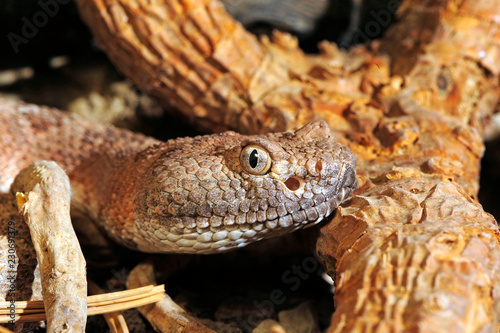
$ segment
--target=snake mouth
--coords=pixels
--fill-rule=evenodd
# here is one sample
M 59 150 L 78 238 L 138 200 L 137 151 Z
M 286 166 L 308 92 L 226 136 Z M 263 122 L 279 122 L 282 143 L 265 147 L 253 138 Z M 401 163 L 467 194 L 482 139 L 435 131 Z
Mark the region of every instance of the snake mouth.
M 303 188 L 305 183 L 304 179 L 301 178 L 296 176 L 292 176 L 284 182 L 284 184 L 289 190 L 294 192 L 299 190 Z

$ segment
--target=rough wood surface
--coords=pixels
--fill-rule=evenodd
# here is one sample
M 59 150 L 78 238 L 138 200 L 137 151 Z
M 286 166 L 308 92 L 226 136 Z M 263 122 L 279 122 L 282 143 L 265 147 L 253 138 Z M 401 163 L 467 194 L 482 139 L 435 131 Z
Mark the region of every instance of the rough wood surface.
M 357 155 L 359 181 L 363 185 L 322 232 L 318 250 L 330 273 L 336 273 L 336 311 L 332 319 L 331 332 L 366 331 L 410 331 L 447 332 L 494 331 L 500 317 L 499 282 L 499 231 L 494 219 L 477 203 L 479 165 L 483 150 L 482 137 L 498 102 L 500 65 L 499 2 L 488 0 L 403 1 L 399 7 L 398 18 L 382 40 L 341 53 L 334 44 L 322 43 L 319 56 L 305 56 L 290 35 L 276 33 L 271 41 L 267 38 L 258 39 L 248 33 L 225 12 L 217 1 L 164 1 L 151 4 L 138 0 L 78 1 L 81 12 L 102 47 L 120 70 L 164 105 L 175 106 L 192 123 L 203 130 L 218 131 L 229 128 L 252 133 L 292 129 L 314 119 L 326 120 L 341 142 L 349 146 Z M 394 2 L 388 2 L 386 11 L 395 11 Z
M 143 306 L 138 308 L 142 315 L 146 317 L 156 331 L 166 333 L 171 332 L 188 333 L 216 333 L 200 323 L 172 300 L 167 294 L 164 294 L 164 298 L 156 303 Z M 145 262 L 136 266 L 131 272 L 127 281 L 127 288 L 131 289 L 156 284 L 155 269 L 151 262 Z
M 68 177 L 56 163 L 43 161 L 34 163 L 19 173 L 12 186 L 12 191 L 16 192 L 19 209 L 30 229 L 31 238 L 35 249 L 40 267 L 42 286 L 42 292 L 47 320 L 47 332 L 85 332 L 87 312 L 87 287 L 85 261 L 70 220 L 70 186 Z

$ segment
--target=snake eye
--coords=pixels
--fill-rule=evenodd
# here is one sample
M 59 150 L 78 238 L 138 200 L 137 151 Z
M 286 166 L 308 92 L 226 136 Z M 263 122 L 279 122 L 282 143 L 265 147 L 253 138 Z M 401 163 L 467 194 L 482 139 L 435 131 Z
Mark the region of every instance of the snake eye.
M 268 152 L 262 148 L 258 146 L 253 145 L 249 145 L 242 150 L 240 157 L 241 164 L 244 170 L 249 173 L 256 175 L 260 175 L 264 174 L 268 172 L 271 166 L 271 159 Z

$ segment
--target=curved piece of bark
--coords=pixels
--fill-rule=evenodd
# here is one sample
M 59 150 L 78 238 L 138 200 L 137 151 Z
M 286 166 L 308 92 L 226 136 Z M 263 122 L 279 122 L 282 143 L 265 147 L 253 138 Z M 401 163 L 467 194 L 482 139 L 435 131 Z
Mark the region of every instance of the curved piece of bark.
M 307 57 L 298 47 L 296 39 L 289 35 L 276 32 L 272 42 L 265 36 L 259 41 L 224 11 L 223 6 L 216 0 L 176 0 L 151 3 L 145 0 L 78 0 L 78 5 L 82 16 L 92 31 L 100 46 L 108 55 L 115 66 L 149 94 L 157 98 L 164 107 L 175 107 L 196 127 L 205 131 L 216 132 L 231 129 L 244 133 L 261 133 L 286 129 L 298 128 L 315 119 L 336 120 L 341 106 L 351 103 L 354 97 L 359 96 L 360 70 L 369 55 L 355 51 L 345 54 L 337 51 L 335 46 L 328 44 L 323 45 L 323 57 Z M 335 78 L 342 78 L 343 82 L 336 82 Z M 370 71 L 379 68 L 372 66 Z
M 334 220 L 323 229 L 317 248 L 331 275 L 337 273 L 336 310 L 332 320 L 331 332 L 364 331 L 424 331 L 433 332 L 494 330 L 500 317 L 498 258 L 500 246 L 498 229 L 493 218 L 483 211 L 477 200 L 480 159 L 483 153 L 482 135 L 499 100 L 500 56 L 500 2 L 488 0 L 403 1 L 399 9 L 398 20 L 382 40 L 344 52 L 339 51 L 334 44 L 322 43 L 319 56 L 305 56 L 289 35 L 277 33 L 271 41 L 264 37 L 258 42 L 222 11 L 216 1 L 163 1 L 153 8 L 139 1 L 115 0 L 80 0 L 80 7 L 87 22 L 103 22 L 92 27 L 97 39 L 120 69 L 142 87 L 158 96 L 163 103 L 175 106 L 200 128 L 217 131 L 228 128 L 249 132 L 293 129 L 313 119 L 322 119 L 328 122 L 340 142 L 349 146 L 357 156 L 360 187 L 355 196 L 339 210 Z M 217 8 L 217 38 L 206 48 L 205 61 L 183 72 L 177 70 L 183 56 L 206 41 L 207 32 L 189 28 L 201 18 L 214 17 L 212 8 Z M 172 33 L 172 40 L 183 40 L 175 54 L 158 52 L 156 57 L 150 57 L 150 48 L 167 31 Z M 153 69 L 132 72 L 127 64 L 148 64 L 151 59 L 160 59 Z M 159 14 L 178 9 L 176 19 L 152 20 L 147 17 L 167 18 Z M 196 76 L 205 77 L 207 67 L 214 76 L 204 81 L 203 87 L 194 84 Z M 147 30 L 131 29 L 143 21 L 151 23 Z M 125 57 L 114 50 L 127 49 L 124 45 L 135 45 Z M 176 73 L 178 79 L 166 79 L 165 73 Z M 128 23 L 116 24 L 118 18 L 126 19 Z M 237 51 L 245 50 L 245 57 L 236 55 Z M 137 11 L 125 11 L 132 4 Z
M 255 37 L 245 32 L 241 25 L 234 22 L 225 12 L 222 4 L 214 1 L 178 1 L 164 2 L 99 0 L 99 1 L 78 1 L 80 12 L 94 33 L 102 49 L 106 51 L 116 66 L 139 86 L 151 95 L 157 97 L 163 106 L 174 106 L 186 114 L 191 123 L 196 123 L 202 128 L 223 129 L 225 124 L 244 120 L 248 96 L 246 92 L 251 80 L 263 60 L 264 54 Z M 218 110 L 226 108 L 228 103 L 233 106 L 227 114 L 221 114 Z M 246 119 L 246 126 L 254 128 L 256 119 Z
M 11 188 L 16 194 L 19 210 L 30 229 L 31 236 L 39 264 L 42 282 L 42 292 L 47 319 L 47 332 L 85 332 L 87 312 L 87 287 L 85 261 L 70 220 L 70 186 L 68 177 L 62 169 L 54 162 L 43 161 L 34 163 L 22 170 L 16 178 Z
M 367 331 L 470 332 L 495 331 L 500 313 L 499 284 L 500 280 L 498 254 L 500 250 L 500 236 L 496 222 L 477 202 L 480 159 L 484 149 L 481 136 L 498 101 L 498 84 L 499 72 L 490 57 L 497 57 L 500 40 L 494 32 L 499 28 L 493 13 L 500 14 L 499 3 L 488 12 L 483 11 L 486 2 L 463 1 L 458 5 L 450 1 L 422 5 L 408 0 L 401 5 L 400 16 L 405 20 L 390 29 L 379 48 L 391 54 L 393 73 L 406 74 L 403 88 L 394 94 L 388 86 L 380 87 L 376 99 L 385 106 L 385 116 L 378 119 L 376 130 L 372 133 L 359 130 L 349 138 L 363 138 L 352 141 L 350 145 L 358 157 L 359 177 L 364 184 L 357 193 L 338 213 L 331 224 L 323 228 L 317 248 L 330 273 L 337 272 L 336 307 L 330 332 Z M 405 31 L 409 34 L 399 37 L 407 40 L 406 49 L 396 36 Z
M 494 218 L 488 214 L 456 183 L 438 180 L 412 178 L 387 182 L 352 198 L 346 207 L 341 208 L 331 223 L 324 227 L 318 243 L 318 249 L 330 272 L 337 272 L 335 295 L 336 307 L 329 332 L 371 331 L 416 332 L 495 332 L 499 310 L 498 280 L 500 282 L 499 244 L 500 236 Z

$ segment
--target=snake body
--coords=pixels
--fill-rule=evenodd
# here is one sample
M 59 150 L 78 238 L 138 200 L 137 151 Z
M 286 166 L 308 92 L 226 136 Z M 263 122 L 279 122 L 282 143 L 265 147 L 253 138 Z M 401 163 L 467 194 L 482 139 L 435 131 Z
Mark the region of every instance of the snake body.
M 331 213 L 357 186 L 355 158 L 349 149 L 334 140 L 326 123 L 321 121 L 315 121 L 294 132 L 247 136 L 232 132 L 171 140 L 164 142 L 125 130 L 93 123 L 49 108 L 31 105 L 0 102 L 0 191 L 6 192 L 19 170 L 35 160 L 54 160 L 68 172 L 72 186 L 72 206 L 90 216 L 118 242 L 131 248 L 147 252 L 214 253 L 242 246 L 261 239 L 272 237 L 315 224 Z

